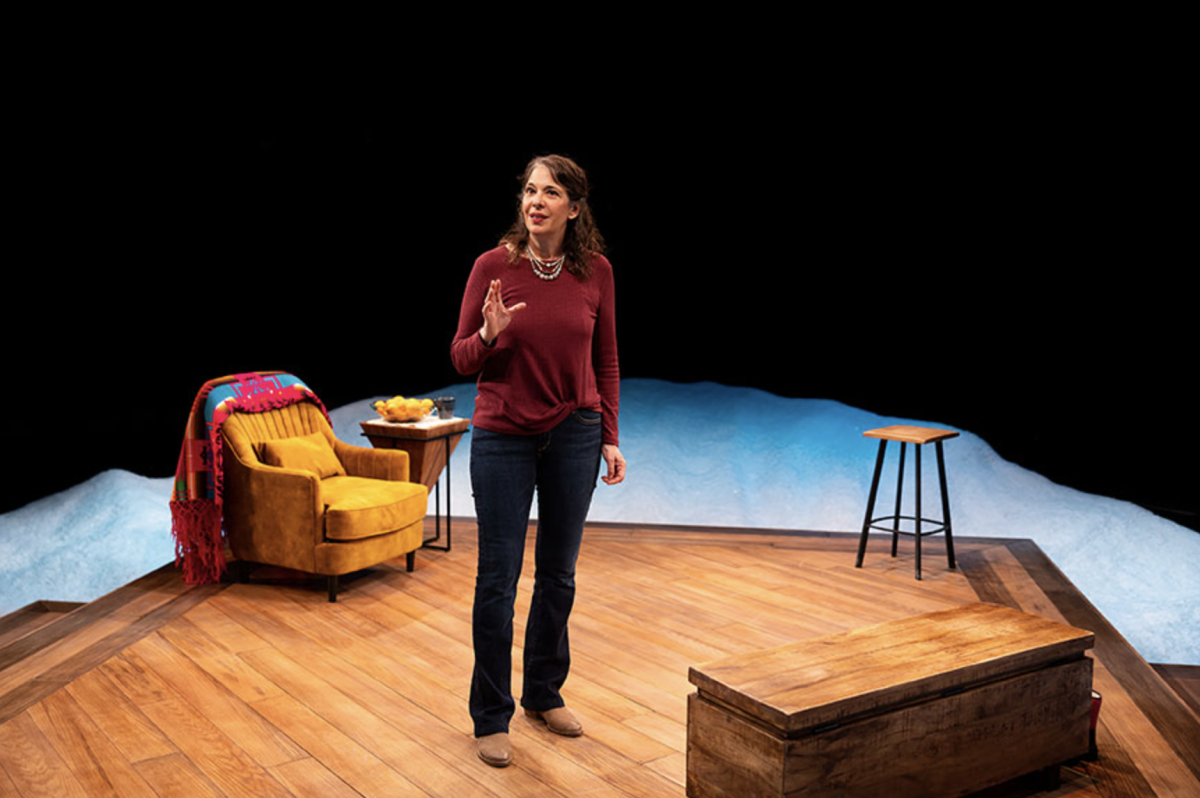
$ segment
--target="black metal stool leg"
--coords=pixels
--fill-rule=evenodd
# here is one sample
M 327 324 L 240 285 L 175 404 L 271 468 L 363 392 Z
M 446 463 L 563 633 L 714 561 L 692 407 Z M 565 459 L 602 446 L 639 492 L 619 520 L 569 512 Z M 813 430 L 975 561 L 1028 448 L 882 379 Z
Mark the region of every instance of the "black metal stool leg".
M 921 543 L 922 499 L 921 451 L 923 447 L 919 444 L 915 444 L 915 475 L 916 496 L 915 519 L 915 541 L 916 579 L 921 581 L 921 561 L 922 547 Z
M 885 455 L 887 440 L 880 439 L 877 457 L 865 516 L 857 554 L 856 567 L 861 567 L 864 558 L 871 520 L 875 504 L 878 486 Z
M 946 477 L 945 472 L 943 447 L 942 440 L 935 441 L 942 505 L 944 532 L 949 568 L 955 569 L 956 565 L 953 544 L 951 519 Z
M 907 443 L 901 442 L 897 482 L 895 508 L 893 520 L 893 532 L 891 554 L 893 558 L 897 556 L 897 549 L 902 503 L 902 495 L 903 487 L 906 449 Z

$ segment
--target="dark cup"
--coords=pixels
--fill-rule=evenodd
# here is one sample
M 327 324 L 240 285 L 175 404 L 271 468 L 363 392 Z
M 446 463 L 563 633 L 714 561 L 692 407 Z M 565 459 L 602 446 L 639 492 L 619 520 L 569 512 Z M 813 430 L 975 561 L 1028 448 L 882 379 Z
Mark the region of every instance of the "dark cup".
M 438 418 L 443 419 L 454 419 L 455 397 L 452 396 L 440 397 L 433 401 L 438 410 Z
M 1092 689 L 1091 694 L 1090 727 L 1089 740 L 1089 752 L 1086 758 L 1089 761 L 1095 761 L 1099 758 L 1096 740 L 1096 732 L 1098 720 L 1102 702 L 1102 695 L 1098 692 Z

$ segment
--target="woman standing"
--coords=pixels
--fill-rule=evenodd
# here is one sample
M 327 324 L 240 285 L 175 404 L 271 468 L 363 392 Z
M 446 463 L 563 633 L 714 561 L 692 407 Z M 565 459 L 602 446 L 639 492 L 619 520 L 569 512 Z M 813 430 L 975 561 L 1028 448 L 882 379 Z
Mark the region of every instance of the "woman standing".
M 569 670 L 568 618 L 573 604 L 575 565 L 601 459 L 606 463 L 605 484 L 622 482 L 626 464 L 618 448 L 619 372 L 614 321 L 612 270 L 589 208 L 586 173 L 569 158 L 553 155 L 532 159 L 522 178 L 518 218 L 499 246 L 478 257 L 467 285 L 451 354 L 456 370 L 465 375 L 479 373 L 472 437 L 470 468 L 479 532 L 479 559 L 473 614 L 474 671 L 469 702 L 481 759 L 498 768 L 511 762 L 508 723 L 516 707 L 511 692 L 513 611 L 533 496 L 536 489 L 538 508 L 534 592 L 526 629 L 522 705 L 529 717 L 561 735 L 580 736 L 584 731 L 559 694 Z

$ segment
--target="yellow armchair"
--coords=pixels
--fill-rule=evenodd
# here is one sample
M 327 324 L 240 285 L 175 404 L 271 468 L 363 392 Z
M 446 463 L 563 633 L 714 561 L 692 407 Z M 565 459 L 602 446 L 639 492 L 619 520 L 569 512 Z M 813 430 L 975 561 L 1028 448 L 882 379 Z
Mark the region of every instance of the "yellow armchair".
M 268 564 L 327 576 L 330 602 L 337 601 L 338 577 L 405 554 L 407 571 L 414 570 L 416 549 L 421 546 L 429 493 L 426 487 L 409 481 L 408 453 L 398 450 L 374 450 L 338 441 L 320 409 L 307 401 L 259 413 L 233 413 L 223 424 L 224 519 L 226 535 L 234 556 L 243 562 Z

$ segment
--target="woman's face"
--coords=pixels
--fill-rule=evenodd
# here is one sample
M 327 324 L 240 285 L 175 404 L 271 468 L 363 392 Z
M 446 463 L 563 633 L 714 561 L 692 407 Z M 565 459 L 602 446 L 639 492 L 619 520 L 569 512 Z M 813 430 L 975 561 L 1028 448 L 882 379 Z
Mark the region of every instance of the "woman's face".
M 578 215 L 580 208 L 578 203 L 569 200 L 567 191 L 554 180 L 548 168 L 543 165 L 538 165 L 533 169 L 525 186 L 521 205 L 524 222 L 531 235 L 561 240 L 565 233 L 567 222 Z

